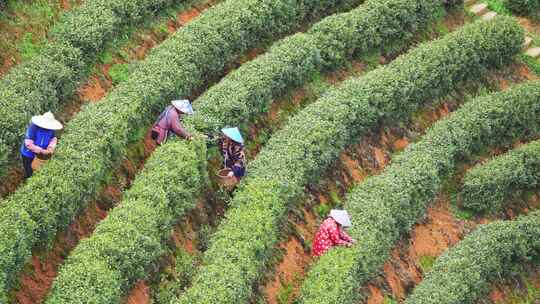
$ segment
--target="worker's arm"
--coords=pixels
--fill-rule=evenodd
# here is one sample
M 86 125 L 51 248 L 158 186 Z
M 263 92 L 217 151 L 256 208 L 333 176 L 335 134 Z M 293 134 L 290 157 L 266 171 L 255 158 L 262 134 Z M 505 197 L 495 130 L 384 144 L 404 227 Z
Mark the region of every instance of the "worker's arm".
M 41 154 L 45 152 L 46 151 L 37 145 L 35 145 L 33 140 L 31 139 L 25 139 L 24 143 L 25 143 L 26 148 L 27 148 L 31 151 L 36 154 Z
M 342 239 L 350 243 L 353 243 L 354 241 L 343 229 L 339 229 L 340 231 L 340 235 L 341 239 Z
M 33 152 L 33 153 L 40 154 L 44 152 L 44 150 L 40 147 L 39 146 L 34 144 L 35 132 L 35 126 L 36 125 L 30 124 L 26 131 L 24 143 L 26 148 Z
M 53 137 L 55 138 L 52 138 L 46 150 L 49 154 L 53 154 L 58 142 L 57 137 Z
M 170 111 L 172 112 L 168 115 L 171 115 L 170 119 L 171 123 L 171 128 L 174 133 L 186 139 L 190 139 L 192 137 L 191 136 L 185 129 L 182 125 L 180 121 L 180 117 L 176 111 Z
M 337 224 L 333 225 L 329 229 L 329 236 L 332 241 L 335 245 L 346 246 L 350 246 L 351 244 L 352 243 L 341 238 L 341 233 L 339 228 Z

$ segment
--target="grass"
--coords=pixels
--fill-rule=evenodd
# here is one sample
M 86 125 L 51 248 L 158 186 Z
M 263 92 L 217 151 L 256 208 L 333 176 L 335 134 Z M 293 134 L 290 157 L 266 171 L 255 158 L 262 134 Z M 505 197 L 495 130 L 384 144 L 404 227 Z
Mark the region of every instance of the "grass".
M 19 52 L 22 59 L 23 60 L 27 60 L 39 53 L 39 52 L 41 45 L 34 42 L 34 37 L 33 33 L 29 32 L 25 33 L 21 41 L 18 43 L 17 48 Z
M 116 85 L 122 82 L 127 80 L 129 77 L 130 71 L 129 64 L 114 64 L 109 70 L 109 74 L 111 78 L 113 84 Z
M 30 58 L 39 52 L 39 47 L 43 42 L 50 27 L 57 21 L 59 17 L 64 11 L 59 2 L 60 1 L 44 0 L 28 1 L 8 0 L 5 8 L 0 11 L 0 61 L 9 60 L 16 62 Z M 74 0 L 69 4 L 75 4 Z
M 420 265 L 423 272 L 425 273 L 429 272 L 432 268 L 436 260 L 436 257 L 432 256 L 421 256 L 420 259 Z
M 503 15 L 507 15 L 511 16 L 512 15 L 511 11 L 506 8 L 501 0 L 484 0 L 486 1 L 482 1 L 487 4 L 489 9 L 499 14 Z
M 398 301 L 397 301 L 391 297 L 387 295 L 385 295 L 384 299 L 383 304 L 398 304 Z
M 289 282 L 282 286 L 278 292 L 277 297 L 277 303 L 280 304 L 288 304 L 290 301 L 293 295 L 294 290 L 294 286 L 292 282 Z

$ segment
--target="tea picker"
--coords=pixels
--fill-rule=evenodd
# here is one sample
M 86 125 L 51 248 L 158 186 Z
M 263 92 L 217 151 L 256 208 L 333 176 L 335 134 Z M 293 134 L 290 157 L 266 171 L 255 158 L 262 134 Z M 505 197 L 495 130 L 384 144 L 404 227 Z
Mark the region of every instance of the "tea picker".
M 26 179 L 32 176 L 34 171 L 39 169 L 44 162 L 54 153 L 57 143 L 56 130 L 62 130 L 63 126 L 50 111 L 42 115 L 33 116 L 30 123 L 27 128 L 23 142 L 20 149 L 24 171 L 24 178 Z
M 246 167 L 244 145 L 244 140 L 238 128 L 234 127 L 235 128 L 225 128 L 221 129 L 222 136 L 219 138 L 218 143 L 222 155 L 224 160 L 224 168 L 219 171 L 218 175 L 223 178 L 233 179 L 237 184 L 246 172 L 245 165 Z
M 342 210 L 332 209 L 329 216 L 326 220 L 324 220 L 316 234 L 312 250 L 312 256 L 317 257 L 323 255 L 330 249 L 337 246 L 344 246 L 349 247 L 353 245 L 356 241 L 349 236 L 343 229 L 352 226 L 349 215 L 346 210 Z
M 192 140 L 192 136 L 185 129 L 182 124 L 182 115 L 193 115 L 193 109 L 189 100 L 173 100 L 169 106 L 164 109 L 152 127 L 151 135 L 153 140 L 159 145 L 163 144 L 171 134 L 171 132 L 179 136 L 188 140 Z

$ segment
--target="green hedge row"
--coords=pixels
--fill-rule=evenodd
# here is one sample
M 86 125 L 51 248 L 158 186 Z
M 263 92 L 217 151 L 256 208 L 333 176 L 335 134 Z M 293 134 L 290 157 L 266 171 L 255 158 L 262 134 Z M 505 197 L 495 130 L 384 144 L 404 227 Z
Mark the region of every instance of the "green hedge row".
M 61 269 L 46 303 L 50 304 L 73 303 L 81 302 L 99 304 L 120 303 L 122 298 L 129 292 L 135 282 L 144 278 L 155 263 L 164 252 L 163 244 L 170 236 L 173 225 L 183 215 L 194 208 L 206 181 L 206 141 L 196 140 L 193 144 L 182 141 L 172 141 L 158 148 L 146 163 L 144 169 L 137 177 L 131 189 L 126 193 L 120 206 L 112 210 L 106 219 L 99 224 L 91 237 L 82 241 L 68 258 Z
M 304 22 L 339 9 L 350 8 L 360 0 L 329 1 L 325 0 L 233 0 L 224 2 L 205 12 L 197 19 L 183 27 L 170 38 L 159 46 L 143 61 L 136 67 L 129 79 L 121 84 L 100 103 L 86 106 L 67 126 L 54 158 L 0 205 L 0 294 L 9 288 L 31 254 L 31 249 L 35 246 L 49 243 L 60 229 L 67 227 L 74 217 L 100 189 L 112 165 L 121 158 L 128 143 L 141 137 L 154 120 L 156 115 L 171 99 L 187 96 L 223 71 L 225 67 L 250 48 L 297 28 Z
M 540 17 L 540 0 L 504 0 L 504 3 L 506 7 L 516 13 L 523 15 L 537 16 Z
M 65 13 L 49 33 L 50 41 L 41 54 L 15 67 L 0 81 L 0 137 L 6 146 L 0 149 L 8 151 L 12 160 L 16 155 L 27 125 L 32 116 L 49 110 L 54 111 L 60 110 L 67 98 L 72 95 L 89 66 L 104 48 L 105 44 L 113 40 L 124 27 L 139 23 L 143 17 L 151 15 L 171 4 L 174 0 L 135 0 L 131 1 L 117 0 L 88 1 L 71 11 Z M 0 171 L 6 171 L 4 166 Z
M 468 171 L 465 176 L 463 182 L 463 186 L 460 195 L 462 201 L 463 207 L 474 210 L 478 212 L 485 212 L 492 213 L 501 211 L 506 203 L 517 191 L 536 188 L 540 181 L 540 141 L 536 141 L 518 148 L 474 168 Z
M 226 123 L 230 125 L 241 125 L 255 119 L 259 114 L 268 111 L 272 101 L 290 88 L 304 83 L 313 75 L 325 69 L 334 69 L 345 62 L 354 53 L 364 53 L 381 48 L 385 42 L 407 39 L 411 37 L 443 11 L 439 1 L 381 0 L 377 1 L 368 1 L 363 5 L 349 12 L 328 17 L 314 26 L 305 33 L 300 33 L 286 38 L 273 46 L 267 53 L 244 65 L 229 75 L 209 90 L 196 101 L 198 111 L 188 120 L 200 130 L 210 132 L 218 130 Z M 233 117 L 229 113 L 236 113 Z
M 345 207 L 350 213 L 354 223 L 350 233 L 358 241 L 358 245 L 346 250 L 333 250 L 319 260 L 310 271 L 302 289 L 302 303 L 353 303 L 358 296 L 357 288 L 372 278 L 382 266 L 388 257 L 391 250 L 402 234 L 407 233 L 424 213 L 439 191 L 442 183 L 452 174 L 457 162 L 486 146 L 510 142 L 520 137 L 527 131 L 540 131 L 540 121 L 536 118 L 540 111 L 540 82 L 533 82 L 517 86 L 505 92 L 481 97 L 465 105 L 447 118 L 435 124 L 420 141 L 410 146 L 395 158 L 382 174 L 369 179 L 352 190 L 347 197 Z M 519 43 L 518 37 L 514 36 L 514 43 Z
M 483 225 L 437 259 L 432 269 L 415 289 L 412 294 L 404 303 L 409 304 L 457 304 L 476 303 L 477 299 L 488 294 L 491 290 L 490 282 L 498 279 L 518 265 L 524 262 L 530 262 L 532 258 L 540 256 L 540 212 L 537 211 L 529 215 L 521 217 L 513 221 L 501 221 Z
M 425 3 L 424 7 L 408 0 L 389 0 L 384 2 L 384 7 L 392 6 L 397 7 L 392 12 L 396 14 L 395 16 L 384 15 L 387 11 L 379 2 L 375 4 L 369 3 L 351 12 L 327 18 L 313 28 L 318 28 L 318 33 L 325 29 L 327 41 L 333 34 L 336 41 L 344 41 L 344 47 L 353 48 L 361 43 L 364 45 L 368 44 L 373 49 L 376 42 L 365 43 L 352 40 L 347 41 L 343 34 L 333 28 L 340 29 L 342 24 L 346 22 L 351 25 L 357 23 L 362 25 L 353 27 L 360 31 L 360 37 L 369 28 L 376 28 L 381 24 L 390 23 L 389 29 L 379 35 L 383 36 L 377 41 L 381 44 L 385 37 L 389 39 L 399 31 L 399 36 L 412 35 L 411 31 L 406 33 L 400 31 L 405 27 L 415 29 L 419 26 L 425 24 L 435 13 L 439 5 Z M 144 263 L 138 262 L 129 264 L 129 269 L 122 270 L 122 274 L 111 276 L 111 278 L 129 278 L 129 283 L 123 284 L 109 282 L 109 288 L 105 289 L 92 285 L 97 282 L 105 282 L 105 278 L 98 278 L 104 274 L 95 271 L 96 267 L 92 266 L 94 262 L 100 264 L 104 257 L 99 256 L 93 260 L 88 258 L 93 252 L 89 251 L 87 247 L 95 246 L 93 239 L 99 239 L 103 236 L 95 233 L 89 241 L 91 245 L 82 245 L 82 249 L 77 248 L 74 254 L 78 262 L 72 263 L 70 258 L 57 280 L 56 286 L 52 294 L 53 303 L 69 303 L 74 299 L 81 298 L 81 286 L 85 286 L 85 293 L 90 292 L 93 299 L 104 299 L 106 303 L 111 303 L 127 289 L 118 286 L 127 286 L 136 279 L 140 279 L 140 275 L 134 276 L 133 267 L 150 266 L 151 259 L 145 260 Z M 254 67 L 263 67 L 268 66 L 269 62 L 275 62 L 272 69 L 267 70 L 267 74 L 272 73 L 282 75 L 282 71 L 303 67 L 302 61 L 290 67 L 291 64 L 277 65 L 282 60 L 289 60 L 290 50 L 299 50 L 301 55 L 294 53 L 297 57 L 305 58 L 311 56 L 302 51 L 301 44 L 293 44 L 281 42 L 278 47 L 274 47 L 266 54 L 252 62 L 257 62 L 261 61 L 265 63 Z M 201 112 L 201 108 L 214 102 L 219 103 L 211 98 L 204 98 L 196 101 L 196 115 L 209 118 L 216 123 L 216 128 L 228 122 L 232 113 L 239 113 L 230 111 Z M 257 79 L 267 80 L 269 78 L 251 73 L 251 77 L 244 80 Z M 243 75 L 247 69 L 243 66 L 233 73 L 233 75 Z M 146 248 L 148 255 L 155 256 L 158 252 L 152 248 Z M 99 245 L 99 248 L 106 249 L 112 245 L 116 246 L 116 243 Z M 231 78 L 237 81 L 242 77 L 234 76 L 226 76 L 226 80 Z M 395 19 L 403 20 L 404 24 L 389 22 Z M 409 12 L 416 10 L 417 18 L 413 18 Z M 369 13 L 380 18 L 368 19 Z M 80 260 L 91 260 L 92 262 L 81 263 Z M 249 103 L 240 99 L 236 103 Z M 127 257 L 125 261 L 119 264 L 123 265 L 127 264 Z M 413 23 L 413 26 L 407 26 L 406 22 Z M 330 22 L 326 20 L 336 20 L 342 22 Z M 315 53 L 319 56 L 321 52 L 317 49 Z M 130 256 L 130 252 L 126 250 L 125 255 Z M 189 125 L 192 121 L 188 120 L 185 124 Z M 267 85 L 277 86 L 273 82 Z M 113 210 L 109 218 L 117 211 Z M 90 301 L 99 304 L 97 300 Z M 291 39 L 286 37 L 285 42 Z M 405 14 L 408 16 L 402 16 L 398 14 Z M 303 62 L 310 60 L 304 58 Z M 111 290 L 116 293 L 111 295 Z M 143 181 L 142 177 L 137 181 Z M 162 216 L 162 220 L 168 219 Z M 372 26 L 363 25 L 367 23 Z M 376 29 L 382 32 L 383 29 Z M 82 271 L 89 268 L 89 271 Z M 269 57 L 273 60 L 265 59 Z M 320 26 L 325 23 L 324 27 Z M 247 113 L 243 118 L 247 117 Z M 271 102 L 271 99 L 266 101 Z
M 459 31 L 433 43 L 423 45 L 385 67 L 369 73 L 363 77 L 345 82 L 340 88 L 329 91 L 325 96 L 290 119 L 285 127 L 276 133 L 248 168 L 248 176 L 237 191 L 227 215 L 212 239 L 210 248 L 205 252 L 202 266 L 192 285 L 180 299 L 178 303 L 245 303 L 252 293 L 252 284 L 258 279 L 280 238 L 280 223 L 285 219 L 290 203 L 303 194 L 304 186 L 319 179 L 324 168 L 333 163 L 343 148 L 354 139 L 386 119 L 399 119 L 408 116 L 411 111 L 428 102 L 453 90 L 460 81 L 476 75 L 487 67 L 507 61 L 519 52 L 523 39 L 523 30 L 514 20 L 507 18 L 498 18 L 491 22 L 479 22 L 465 27 Z M 342 303 L 336 299 L 343 297 L 335 294 L 327 301 L 323 300 L 317 303 Z

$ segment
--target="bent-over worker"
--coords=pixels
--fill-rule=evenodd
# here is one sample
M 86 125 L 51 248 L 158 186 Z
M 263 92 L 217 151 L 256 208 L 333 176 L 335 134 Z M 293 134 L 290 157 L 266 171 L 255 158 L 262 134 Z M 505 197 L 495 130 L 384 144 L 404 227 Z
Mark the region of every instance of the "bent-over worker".
M 44 113 L 45 114 L 32 117 L 30 124 L 27 128 L 23 142 L 20 151 L 22 157 L 24 172 L 24 178 L 26 179 L 32 176 L 33 172 L 32 165 L 33 160 L 37 156 L 45 158 L 46 157 L 53 154 L 57 144 L 57 139 L 55 131 L 63 128 L 63 125 L 57 120 L 51 112 Z
M 169 136 L 171 132 L 185 139 L 191 140 L 192 136 L 188 133 L 182 125 L 182 114 L 193 115 L 193 110 L 189 100 L 174 100 L 160 115 L 154 124 L 151 132 L 152 138 L 159 145 L 165 142 Z
M 245 163 L 244 140 L 238 128 L 224 128 L 221 130 L 224 136 L 219 139 L 219 146 L 224 159 L 224 163 L 225 167 L 231 170 L 228 177 L 236 177 L 237 180 L 240 180 L 245 174 Z
M 342 228 L 351 226 L 350 218 L 346 210 L 335 210 L 331 210 L 330 215 L 321 225 L 315 236 L 315 239 L 313 243 L 312 256 L 317 257 L 322 255 L 335 246 L 344 246 L 349 247 L 356 242 Z

